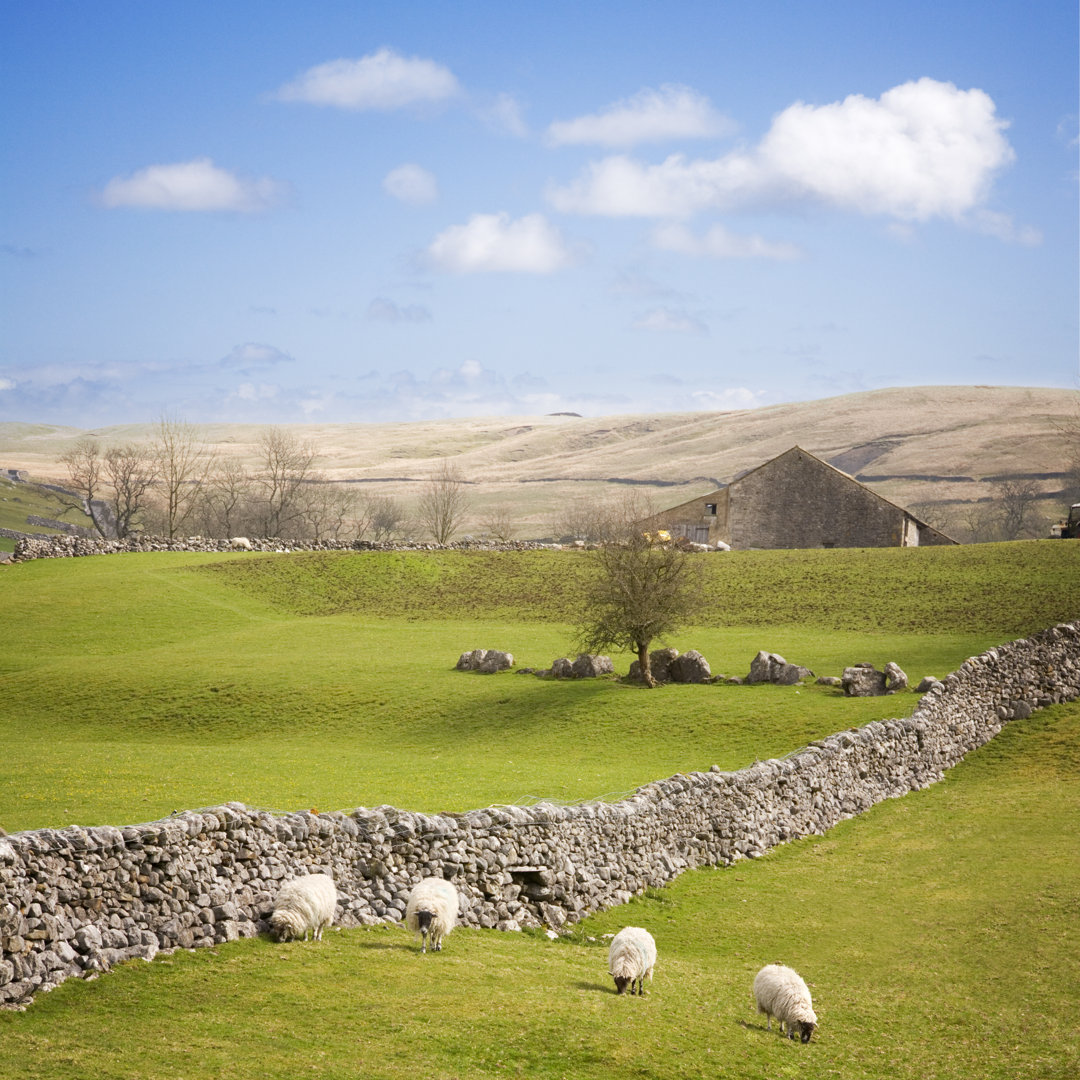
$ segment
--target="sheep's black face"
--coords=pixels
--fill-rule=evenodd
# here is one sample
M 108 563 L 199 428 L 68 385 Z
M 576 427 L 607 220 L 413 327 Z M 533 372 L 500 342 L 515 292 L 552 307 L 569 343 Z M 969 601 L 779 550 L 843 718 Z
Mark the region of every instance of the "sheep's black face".
M 810 1042 L 815 1026 L 813 1023 L 805 1022 L 800 1022 L 801 1034 L 800 1036 L 801 1042 L 805 1044 Z
M 623 994 L 629 985 L 631 985 L 631 981 L 628 977 L 613 976 L 617 994 Z
M 430 928 L 433 917 L 433 913 L 425 910 L 419 910 L 417 913 L 417 922 L 418 926 L 422 932 L 426 933 Z

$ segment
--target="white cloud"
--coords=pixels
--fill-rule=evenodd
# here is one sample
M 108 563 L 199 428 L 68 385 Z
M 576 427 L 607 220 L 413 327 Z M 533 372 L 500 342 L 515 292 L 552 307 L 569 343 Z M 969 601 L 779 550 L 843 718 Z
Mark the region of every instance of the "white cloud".
M 565 187 L 549 189 L 548 198 L 557 209 L 567 212 L 621 216 L 687 217 L 706 208 L 729 210 L 752 206 L 817 202 L 868 215 L 879 214 L 906 221 L 924 221 L 936 217 L 961 220 L 985 199 L 995 173 L 1013 160 L 1014 153 L 1003 133 L 1008 123 L 996 116 L 994 101 L 980 89 L 961 91 L 951 84 L 925 78 L 892 88 L 876 100 L 853 94 L 840 102 L 818 107 L 798 102 L 779 114 L 758 146 L 709 160 L 689 160 L 683 155 L 672 155 L 659 165 L 648 165 L 620 155 L 589 164 L 583 175 Z
M 221 368 L 234 368 L 246 374 L 255 368 L 263 368 L 293 362 L 293 357 L 273 346 L 254 342 L 248 342 L 236 346 L 218 363 Z
M 658 248 L 683 254 L 721 258 L 761 258 L 779 260 L 791 260 L 799 258 L 802 253 L 797 246 L 787 243 L 774 243 L 756 235 L 739 235 L 730 232 L 721 225 L 714 225 L 702 236 L 696 236 L 683 225 L 674 223 L 658 227 L 653 234 L 653 243 Z
M 527 124 L 525 123 L 520 103 L 510 94 L 504 92 L 497 95 L 493 103 L 479 110 L 480 116 L 492 130 L 520 138 L 526 137 L 529 133 Z
M 438 235 L 427 250 L 427 260 L 437 268 L 458 273 L 491 271 L 502 272 L 550 273 L 570 265 L 574 259 L 559 231 L 540 214 L 531 214 L 512 221 L 506 212 L 494 214 L 474 214 L 465 225 L 452 226 Z
M 369 321 L 385 322 L 394 324 L 401 323 L 419 324 L 432 321 L 431 311 L 423 305 L 410 305 L 400 306 L 390 299 L 383 297 L 375 297 L 368 306 L 366 317 Z
M 201 158 L 186 162 L 148 166 L 127 177 L 115 177 L 107 183 L 101 195 L 101 202 L 108 208 L 134 207 L 175 211 L 217 211 L 256 212 L 268 209 L 281 197 L 283 186 L 268 178 L 244 179 L 214 165 L 210 158 Z
M 14 389 L 16 385 L 14 381 L 9 379 L 0 377 L 0 392 Z
M 665 307 L 650 309 L 633 323 L 634 329 L 666 333 L 685 333 L 702 335 L 708 333 L 708 327 L 703 321 L 684 310 Z
M 438 186 L 435 176 L 430 172 L 415 164 L 406 163 L 390 171 L 383 180 L 383 188 L 394 198 L 411 205 L 420 205 L 432 203 L 438 199 Z
M 262 402 L 276 398 L 281 388 L 273 384 L 246 382 L 238 386 L 233 396 L 243 401 L 252 402 Z
M 723 410 L 736 410 L 754 408 L 763 404 L 763 399 L 765 395 L 763 391 L 754 391 L 744 387 L 738 387 L 721 391 L 701 390 L 691 392 L 690 396 L 696 407 L 706 411 Z
M 386 46 L 373 53 L 358 59 L 337 59 L 311 68 L 277 91 L 276 98 L 285 101 L 296 101 L 355 110 L 392 110 L 415 104 L 441 102 L 460 94 L 460 84 L 448 68 L 431 60 L 404 57 Z
M 658 89 L 645 88 L 629 98 L 615 103 L 603 111 L 569 120 L 552 122 L 547 131 L 547 140 L 551 145 L 592 144 L 614 147 L 628 147 L 640 143 L 676 139 L 712 137 L 728 133 L 732 127 L 731 123 L 713 108 L 707 97 L 686 86 L 667 84 Z
M 459 370 L 461 375 L 467 379 L 474 379 L 479 377 L 483 374 L 484 370 L 481 364 L 474 359 L 470 359 L 463 362 Z
M 1030 226 L 1017 226 L 1009 215 L 982 209 L 973 214 L 972 225 L 978 231 L 1009 243 L 1016 243 L 1022 246 L 1039 246 L 1043 240 L 1043 235 L 1040 229 Z

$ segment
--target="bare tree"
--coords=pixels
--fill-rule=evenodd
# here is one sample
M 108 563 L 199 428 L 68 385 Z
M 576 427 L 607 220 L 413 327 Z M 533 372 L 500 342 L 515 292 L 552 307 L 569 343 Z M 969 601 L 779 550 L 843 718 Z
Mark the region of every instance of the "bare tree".
M 642 526 L 652 516 L 637 498 L 630 497 L 615 509 L 608 507 L 595 528 L 606 539 L 590 554 L 595 572 L 587 588 L 578 628 L 578 647 L 593 653 L 613 647 L 635 651 L 644 683 L 649 687 L 657 685 L 651 671 L 649 652 L 652 642 L 674 632 L 692 618 L 700 603 L 700 563 L 675 543 L 658 541 L 655 533 L 646 532 Z
M 600 539 L 600 529 L 611 513 L 601 507 L 599 512 L 595 498 L 576 498 L 558 510 L 550 524 L 552 535 L 557 538 L 569 537 L 591 542 Z
M 480 521 L 480 526 L 484 533 L 498 541 L 506 543 L 513 539 L 516 528 L 516 521 L 509 507 L 503 505 L 495 508 L 488 512 Z
M 365 500 L 365 519 L 374 541 L 381 542 L 399 538 L 409 531 L 405 512 L 398 500 L 391 496 L 368 496 Z
M 420 523 L 438 545 L 448 543 L 458 529 L 469 507 L 469 501 L 465 489 L 466 483 L 459 468 L 445 458 L 439 467 L 426 484 L 418 504 L 418 515 Z
M 156 438 L 153 447 L 158 477 L 157 485 L 162 497 L 163 532 L 173 538 L 191 516 L 204 492 L 214 464 L 214 456 L 203 444 L 195 427 L 189 423 L 162 414 L 156 426 Z
M 72 509 L 88 514 L 96 530 L 103 538 L 109 535 L 108 520 L 101 501 L 104 494 L 104 480 L 99 444 L 92 437 L 83 437 L 59 459 L 67 470 L 68 482 L 72 488 L 72 495 L 61 492 L 51 492 L 52 496 L 67 510 Z
M 223 457 L 207 479 L 199 505 L 201 513 L 201 527 L 208 535 L 231 537 L 247 530 L 249 522 L 244 520 L 249 514 L 253 482 L 239 459 L 231 457 Z
M 146 508 L 148 495 L 157 479 L 156 463 L 152 455 L 140 446 L 130 443 L 108 448 L 104 456 L 105 468 L 112 494 L 111 505 L 115 518 L 115 526 L 118 537 L 125 538 L 140 527 L 142 515 Z
M 1012 478 L 995 482 L 996 492 L 998 537 L 1003 540 L 1014 540 L 1024 537 L 1042 536 L 1045 531 L 1045 522 L 1037 510 L 1036 503 L 1042 496 L 1039 486 L 1034 480 L 1023 478 Z
M 261 527 L 264 536 L 280 536 L 301 517 L 301 507 L 297 496 L 301 487 L 308 478 L 316 455 L 314 445 L 279 427 L 270 427 L 261 434 L 258 446 L 262 466 L 255 479 L 262 492 Z
M 357 511 L 361 508 L 358 493 L 346 485 L 329 481 L 321 474 L 313 473 L 299 498 L 300 516 L 307 526 L 312 539 L 339 538 L 349 522 L 357 526 Z

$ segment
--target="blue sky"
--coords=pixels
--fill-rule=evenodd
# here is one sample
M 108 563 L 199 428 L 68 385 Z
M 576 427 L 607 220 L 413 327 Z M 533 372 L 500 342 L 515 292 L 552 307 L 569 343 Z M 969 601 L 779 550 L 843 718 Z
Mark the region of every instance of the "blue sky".
M 150 421 L 165 413 L 192 421 L 372 421 L 576 411 L 586 415 L 753 407 L 890 386 L 976 384 L 1077 387 L 1077 7 L 1075 2 L 853 2 L 565 3 L 147 2 L 37 2 L 0 6 L 0 78 L 6 147 L 0 172 L 0 419 L 90 425 Z

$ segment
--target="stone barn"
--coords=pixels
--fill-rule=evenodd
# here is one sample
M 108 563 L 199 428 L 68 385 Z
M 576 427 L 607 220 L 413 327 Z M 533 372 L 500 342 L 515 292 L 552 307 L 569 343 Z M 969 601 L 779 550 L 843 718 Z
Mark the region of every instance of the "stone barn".
M 848 475 L 800 447 L 796 446 L 736 478 L 727 486 L 658 514 L 656 524 L 692 541 L 713 544 L 721 541 L 737 549 L 888 547 L 952 544 L 956 542 Z

